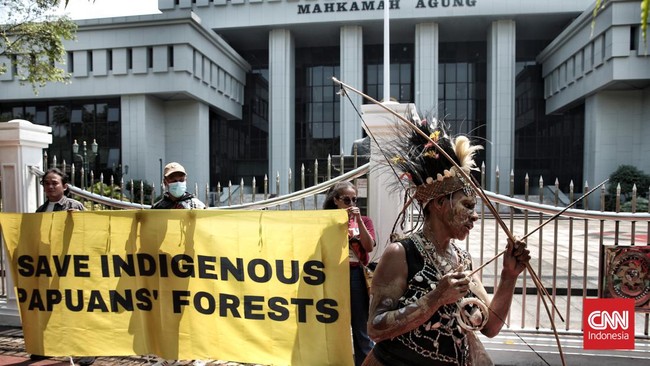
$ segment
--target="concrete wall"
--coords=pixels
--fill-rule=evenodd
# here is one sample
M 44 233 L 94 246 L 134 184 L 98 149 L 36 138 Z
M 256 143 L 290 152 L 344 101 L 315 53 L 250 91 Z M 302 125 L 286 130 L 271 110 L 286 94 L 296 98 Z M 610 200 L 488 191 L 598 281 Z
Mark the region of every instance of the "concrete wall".
M 645 85 L 650 77 L 650 59 L 645 52 L 650 46 L 650 38 L 643 40 L 639 25 L 639 1 L 615 1 L 606 3 L 607 7 L 599 13 L 592 28 L 593 17 L 591 11 L 586 11 L 549 45 L 538 57 L 538 62 L 543 64 L 543 74 L 545 82 L 546 113 L 553 113 L 574 103 L 579 102 L 587 96 L 605 89 L 622 89 L 616 86 L 618 81 L 634 85 Z
M 195 99 L 212 106 L 230 118 L 241 118 L 245 81 L 250 65 L 214 32 L 203 27 L 190 12 L 123 18 L 110 18 L 78 21 L 79 27 L 76 41 L 66 41 L 64 45 L 68 53 L 67 62 L 61 66 L 71 74 L 70 84 L 51 83 L 41 89 L 35 96 L 30 85 L 20 86 L 15 74 L 7 73 L 0 78 L 0 100 L 46 100 L 56 98 L 82 98 L 121 95 L 155 94 L 165 98 L 172 96 L 176 99 Z
M 205 104 L 192 101 L 165 102 L 165 150 L 162 164 L 173 161 L 181 163 L 186 169 L 188 176 L 188 190 L 194 193 L 195 183 L 202 184 L 199 188 L 199 197 L 203 202 L 205 198 L 205 184 L 209 182 L 209 108 Z
M 273 26 L 327 22 L 364 21 L 383 18 L 383 0 L 334 2 L 301 1 L 289 0 L 245 0 L 237 1 L 215 0 L 211 2 L 198 1 L 194 5 L 192 1 L 180 1 L 176 6 L 174 0 L 158 0 L 158 6 L 161 11 L 168 12 L 191 9 L 201 18 L 205 25 L 211 28 L 233 28 L 257 26 Z M 393 0 L 389 2 L 391 19 L 426 19 L 463 16 L 475 17 L 497 15 L 505 17 L 526 14 L 540 14 L 570 12 L 581 12 L 593 2 L 592 0 L 551 0 L 540 2 L 501 0 L 467 0 L 407 1 Z
M 585 135 L 584 178 L 592 187 L 606 179 L 621 165 L 632 165 L 650 174 L 650 159 L 647 158 L 650 153 L 650 146 L 647 142 L 647 137 L 650 132 L 650 126 L 648 122 L 650 115 L 650 87 L 644 90 L 628 91 L 609 91 L 599 93 L 587 99 L 585 105 Z M 649 187 L 636 187 L 640 190 L 647 191 Z M 590 207 L 600 207 L 594 202 L 590 203 Z

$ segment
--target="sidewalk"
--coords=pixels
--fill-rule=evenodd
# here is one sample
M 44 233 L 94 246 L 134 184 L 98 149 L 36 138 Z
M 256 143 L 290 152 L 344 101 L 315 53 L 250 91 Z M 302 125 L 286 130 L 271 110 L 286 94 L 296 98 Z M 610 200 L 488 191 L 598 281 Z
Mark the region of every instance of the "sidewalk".
M 70 358 L 65 357 L 56 357 L 44 360 L 31 360 L 29 354 L 25 352 L 25 345 L 22 331 L 20 328 L 0 326 L 0 365 L 5 366 L 22 366 L 26 365 L 41 366 L 71 366 Z M 154 356 L 149 357 L 141 356 L 133 356 L 125 357 L 98 357 L 92 366 L 127 366 L 152 365 L 161 359 Z M 242 366 L 247 364 L 224 361 L 205 361 L 206 366 L 218 365 L 225 366 Z M 180 361 L 174 366 L 189 366 L 193 365 L 193 361 Z
M 481 335 L 481 339 L 496 366 L 525 366 L 562 365 L 554 336 L 550 334 L 539 335 L 522 333 L 516 334 L 510 331 L 504 331 L 498 336 L 489 340 Z M 582 337 L 573 335 L 560 335 L 564 355 L 567 365 L 577 366 L 581 365 L 636 366 L 650 365 L 650 343 L 646 340 L 637 340 L 635 350 L 617 350 L 587 351 L 582 348 Z M 24 339 L 20 328 L 0 327 L 0 365 L 7 366 L 22 366 L 26 365 L 41 366 L 67 366 L 71 365 L 68 358 L 59 357 L 34 362 L 24 350 Z M 101 366 L 126 366 L 153 365 L 158 359 L 139 356 L 130 357 L 98 357 L 94 365 Z M 209 361 L 204 365 L 241 366 L 246 364 L 223 361 Z M 192 365 L 192 361 L 184 361 L 177 365 Z

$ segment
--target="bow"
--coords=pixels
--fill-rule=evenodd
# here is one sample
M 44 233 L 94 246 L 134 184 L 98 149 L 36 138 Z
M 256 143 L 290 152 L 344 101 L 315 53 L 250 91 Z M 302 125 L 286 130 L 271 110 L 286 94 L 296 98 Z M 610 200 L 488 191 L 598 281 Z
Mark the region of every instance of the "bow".
M 463 170 L 453 158 L 432 139 L 403 116 L 373 98 L 333 77 L 331 79 L 344 90 L 349 90 L 361 96 L 372 103 L 379 106 L 409 126 L 417 133 L 428 141 L 436 150 L 456 167 L 457 171 L 463 178 L 467 182 L 469 182 L 493 215 L 495 219 L 507 236 L 513 243 L 517 241 L 515 237 L 503 220 L 496 209 L 483 190 L 480 185 L 476 183 L 472 176 Z M 526 263 L 526 267 L 538 291 L 542 294 L 541 298 L 550 321 L 556 341 L 563 366 L 566 366 L 566 363 L 554 319 L 546 299 L 552 304 L 554 310 L 559 316 L 562 321 L 564 321 L 559 311 L 555 305 L 550 295 L 535 272 L 530 263 Z

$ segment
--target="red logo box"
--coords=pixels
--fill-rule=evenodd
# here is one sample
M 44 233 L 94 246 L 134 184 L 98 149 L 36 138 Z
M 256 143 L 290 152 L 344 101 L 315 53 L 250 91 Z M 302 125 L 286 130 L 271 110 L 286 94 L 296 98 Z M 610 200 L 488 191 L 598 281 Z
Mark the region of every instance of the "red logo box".
M 584 331 L 583 340 L 583 348 L 595 350 L 598 349 L 634 349 L 635 345 L 634 338 L 635 323 L 634 305 L 635 307 L 634 299 L 584 299 L 583 304 L 583 327 Z

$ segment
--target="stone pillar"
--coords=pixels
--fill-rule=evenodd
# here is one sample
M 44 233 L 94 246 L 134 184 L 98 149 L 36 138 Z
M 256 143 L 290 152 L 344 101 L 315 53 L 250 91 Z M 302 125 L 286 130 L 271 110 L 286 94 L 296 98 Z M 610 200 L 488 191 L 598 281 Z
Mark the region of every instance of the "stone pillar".
M 341 66 L 340 75 L 340 80 L 360 90 L 363 89 L 363 38 L 362 27 L 354 25 L 352 26 L 342 26 L 340 32 L 340 62 Z M 341 98 L 340 109 L 340 148 L 346 155 L 351 154 L 354 141 L 362 138 L 362 131 L 361 122 L 354 107 L 362 104 L 363 101 L 361 96 L 355 93 L 350 93 L 351 104 L 346 97 Z
M 372 141 L 371 146 L 371 163 L 368 182 L 368 215 L 373 221 L 377 238 L 377 246 L 376 251 L 369 255 L 376 261 L 389 243 L 392 228 L 402 207 L 403 190 L 398 192 L 394 187 L 397 178 L 386 166 L 387 162 L 377 144 Z M 378 105 L 362 105 L 361 110 L 371 135 L 379 142 L 382 146 L 394 136 L 394 123 L 404 123 L 397 120 L 395 116 Z M 415 108 L 414 104 L 401 104 L 393 102 L 388 102 L 383 104 L 405 117 L 409 108 Z
M 495 169 L 499 168 L 501 180 L 498 187 L 509 188 L 509 176 L 514 167 L 514 111 L 515 89 L 516 37 L 516 22 L 509 20 L 500 20 L 492 23 L 489 28 L 488 33 L 487 90 L 487 141 L 491 141 L 486 147 L 486 159 L 488 179 L 488 190 L 494 191 L 496 186 Z
M 31 122 L 23 120 L 13 120 L 6 123 L 0 123 L 0 182 L 2 190 L 4 212 L 12 212 L 25 213 L 34 212 L 38 206 L 39 178 L 32 174 L 29 168 L 33 166 L 43 171 L 42 160 L 42 150 L 52 143 L 51 127 L 32 124 Z M 0 307 L 0 324 L 5 325 L 20 326 L 20 321 L 14 289 L 14 285 L 9 268 L 8 256 L 4 255 L 5 277 L 7 292 L 6 304 Z
M 272 183 L 279 172 L 281 179 L 280 192 L 272 192 L 280 195 L 288 193 L 288 187 L 286 179 L 289 170 L 295 166 L 295 42 L 290 30 L 282 29 L 275 29 L 270 32 L 269 39 L 269 136 L 269 179 Z M 271 184 L 270 190 L 275 191 L 275 184 Z
M 420 111 L 426 114 L 430 112 L 437 116 L 438 101 L 439 37 L 438 23 L 421 23 L 416 25 L 415 34 L 415 104 L 424 110 Z

